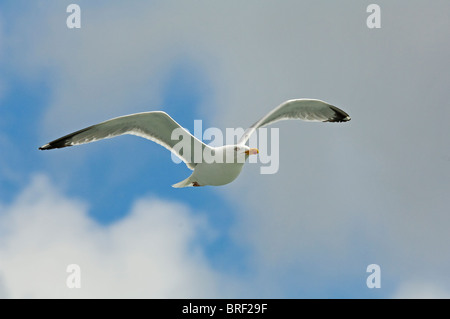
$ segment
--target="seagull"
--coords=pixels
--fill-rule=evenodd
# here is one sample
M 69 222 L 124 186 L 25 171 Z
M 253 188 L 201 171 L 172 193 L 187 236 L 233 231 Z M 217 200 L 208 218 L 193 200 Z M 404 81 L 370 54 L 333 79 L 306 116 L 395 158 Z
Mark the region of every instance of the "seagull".
M 161 145 L 172 152 L 182 160 L 193 172 L 188 178 L 171 186 L 176 188 L 206 186 L 206 185 L 217 186 L 228 184 L 238 177 L 248 156 L 259 154 L 259 150 L 245 145 L 250 137 L 257 129 L 281 120 L 296 119 L 314 122 L 348 122 L 351 118 L 347 113 L 337 107 L 316 99 L 293 99 L 282 103 L 248 128 L 240 139 L 237 144 L 218 147 L 213 147 L 205 144 L 187 131 L 166 113 L 162 111 L 155 111 L 139 113 L 114 118 L 69 134 L 39 147 L 40 150 L 48 150 L 83 144 L 127 134 L 145 138 Z

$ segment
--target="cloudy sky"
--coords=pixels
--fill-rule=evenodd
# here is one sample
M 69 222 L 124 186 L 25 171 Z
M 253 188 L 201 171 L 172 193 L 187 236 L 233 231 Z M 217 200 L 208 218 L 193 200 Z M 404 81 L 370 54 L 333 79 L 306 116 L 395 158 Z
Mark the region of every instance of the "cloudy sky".
M 450 52 L 449 1 L 376 1 L 381 9 L 381 29 L 368 29 L 366 22 L 368 1 L 95 1 L 77 1 L 81 9 L 81 29 L 68 29 L 66 23 L 68 1 L 0 1 L 0 298 L 106 297 L 176 298 L 367 298 L 450 297 L 450 208 L 450 147 L 449 143 L 450 93 Z M 191 131 L 196 119 L 201 119 L 204 127 L 231 128 L 248 126 L 281 102 L 295 98 L 318 98 L 340 107 L 351 115 L 352 121 L 341 125 L 287 121 L 275 124 L 279 129 L 280 168 L 276 174 L 260 175 L 260 163 L 247 164 L 237 181 L 222 187 L 174 189 L 169 186 L 186 178 L 192 172 L 185 165 L 172 163 L 170 152 L 141 138 L 125 136 L 72 148 L 42 152 L 36 148 L 60 136 L 113 117 L 142 111 L 163 110 Z M 368 289 L 366 282 L 369 264 L 379 264 L 381 271 L 381 288 Z M 67 288 L 69 264 L 78 264 L 81 270 L 81 288 Z

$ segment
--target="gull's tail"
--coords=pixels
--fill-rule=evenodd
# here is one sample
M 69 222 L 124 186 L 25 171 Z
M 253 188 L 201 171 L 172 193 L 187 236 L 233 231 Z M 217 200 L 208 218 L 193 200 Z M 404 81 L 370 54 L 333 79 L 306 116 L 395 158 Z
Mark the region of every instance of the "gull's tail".
M 193 176 L 193 174 L 189 176 L 189 177 L 182 181 L 178 183 L 172 185 L 172 187 L 176 188 L 193 187 L 202 186 L 204 185 L 200 185 Z

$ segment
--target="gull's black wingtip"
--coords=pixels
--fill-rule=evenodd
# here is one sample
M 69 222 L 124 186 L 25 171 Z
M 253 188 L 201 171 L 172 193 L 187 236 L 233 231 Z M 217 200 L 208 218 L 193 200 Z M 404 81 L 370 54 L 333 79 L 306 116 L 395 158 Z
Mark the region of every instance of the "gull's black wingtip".
M 72 145 L 69 144 L 66 144 L 65 141 L 56 140 L 56 141 L 51 142 L 42 146 L 37 149 L 42 150 L 49 150 L 54 149 L 67 147 Z
M 92 126 L 85 128 L 52 141 L 40 147 L 39 146 L 39 150 L 44 150 L 57 149 L 67 147 L 74 145 L 72 141 L 73 137 L 90 129 L 95 126 Z
M 346 122 L 351 120 L 351 117 L 345 112 L 337 107 L 331 106 L 331 108 L 334 112 L 334 116 L 331 118 L 325 121 L 326 122 Z
M 351 120 L 351 117 L 347 115 L 348 116 L 342 117 L 335 117 L 332 119 L 325 121 L 328 122 L 334 122 L 336 123 L 347 122 Z
M 45 145 L 38 148 L 40 150 L 46 150 L 50 149 L 50 145 L 48 144 Z

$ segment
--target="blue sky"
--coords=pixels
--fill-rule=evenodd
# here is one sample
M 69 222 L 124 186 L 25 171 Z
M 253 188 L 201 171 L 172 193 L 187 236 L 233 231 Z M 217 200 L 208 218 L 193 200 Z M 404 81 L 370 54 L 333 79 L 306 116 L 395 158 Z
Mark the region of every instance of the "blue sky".
M 0 11 L 0 297 L 144 297 L 355 298 L 442 297 L 450 296 L 448 232 L 449 151 L 446 137 L 449 133 L 448 116 L 449 51 L 448 2 L 438 1 L 431 7 L 424 1 L 378 1 L 382 11 L 382 29 L 367 29 L 367 4 L 357 1 L 282 1 L 214 2 L 204 1 L 144 2 L 79 1 L 83 26 L 78 30 L 66 28 L 68 1 L 2 1 Z M 259 175 L 260 164 L 247 164 L 237 181 L 222 187 L 175 189 L 170 186 L 191 174 L 185 165 L 172 163 L 169 151 L 144 139 L 127 136 L 55 151 L 38 151 L 38 147 L 65 134 L 119 115 L 162 109 L 192 132 L 195 119 L 202 119 L 204 128 L 246 127 L 283 101 L 294 98 L 318 98 L 339 106 L 352 115 L 352 121 L 343 125 L 291 122 L 280 123 L 280 171 L 272 175 Z M 67 289 L 65 267 L 70 263 L 80 264 L 83 286 L 79 289 Z M 382 288 L 373 290 L 366 287 L 367 265 L 379 263 L 382 273 Z

